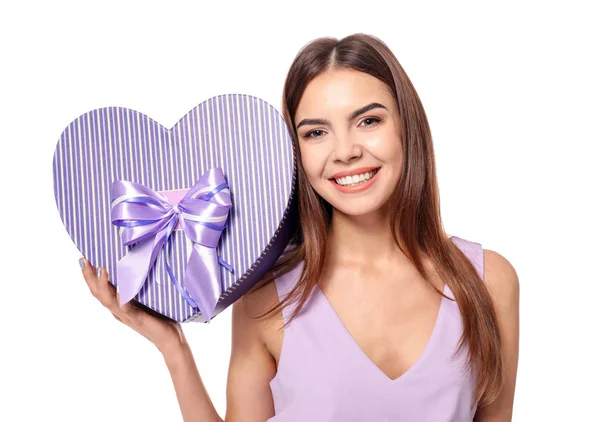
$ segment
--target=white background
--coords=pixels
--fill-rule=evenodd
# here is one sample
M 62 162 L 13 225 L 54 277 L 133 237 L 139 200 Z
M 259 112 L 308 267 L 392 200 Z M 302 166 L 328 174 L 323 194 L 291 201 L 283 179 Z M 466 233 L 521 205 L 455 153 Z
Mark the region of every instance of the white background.
M 0 8 L 0 115 L 2 131 L 0 150 L 2 233 L 2 289 L 0 295 L 0 421 L 173 421 L 182 420 L 170 378 L 159 352 L 145 339 L 115 320 L 90 294 L 78 267 L 79 253 L 68 236 L 55 207 L 52 178 L 52 156 L 60 133 L 73 119 L 90 110 L 107 106 L 122 106 L 141 111 L 169 128 L 198 103 L 221 93 L 243 93 L 258 96 L 279 109 L 285 75 L 297 51 L 313 38 L 364 32 L 381 38 L 395 53 L 421 96 L 432 128 L 446 231 L 503 254 L 515 266 L 521 282 L 521 344 L 514 421 L 551 421 L 600 420 L 598 401 L 600 371 L 598 338 L 600 275 L 598 186 L 600 83 L 598 14 L 590 2 L 428 2 L 290 2 L 286 3 L 232 2 L 139 2 L 115 1 L 89 2 L 5 2 Z M 226 379 L 230 348 L 231 307 L 208 325 L 184 325 L 204 381 L 219 412 L 224 416 Z

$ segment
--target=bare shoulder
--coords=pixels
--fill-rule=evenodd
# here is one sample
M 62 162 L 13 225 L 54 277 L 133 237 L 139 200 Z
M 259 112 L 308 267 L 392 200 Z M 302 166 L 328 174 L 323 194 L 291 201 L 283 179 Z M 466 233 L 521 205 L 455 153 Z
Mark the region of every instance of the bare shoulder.
M 509 306 L 513 306 L 518 303 L 519 289 L 519 281 L 517 273 L 514 267 L 504 256 L 497 252 L 492 250 L 484 249 L 484 281 L 496 305 L 502 307 Z
M 278 364 L 281 347 L 283 340 L 283 319 L 281 310 L 277 310 L 269 313 L 270 310 L 279 303 L 279 298 L 276 285 L 274 280 L 267 281 L 266 277 L 258 283 L 242 298 L 234 304 L 234 319 L 238 320 L 238 329 L 246 331 L 250 329 L 255 336 L 256 340 L 260 342 L 276 365 Z
M 502 348 L 502 358 L 504 362 L 504 381 L 498 396 L 491 404 L 478 409 L 474 419 L 475 422 L 511 421 L 518 365 L 519 345 L 519 281 L 516 271 L 511 263 L 503 256 L 497 252 L 484 249 L 484 282 L 490 294 L 497 318 Z
M 269 334 L 277 319 L 277 312 L 272 313 L 268 316 L 260 317 L 276 304 L 277 296 L 275 283 L 262 281 L 232 305 L 232 348 L 228 375 L 227 390 L 227 411 L 226 420 L 264 421 L 274 415 L 272 396 L 269 383 L 276 373 L 276 363 L 268 344 L 273 335 Z
M 244 297 L 244 305 L 252 315 L 261 315 L 265 313 L 280 301 L 279 300 L 275 280 L 268 280 L 266 275 L 262 280 L 257 283 Z

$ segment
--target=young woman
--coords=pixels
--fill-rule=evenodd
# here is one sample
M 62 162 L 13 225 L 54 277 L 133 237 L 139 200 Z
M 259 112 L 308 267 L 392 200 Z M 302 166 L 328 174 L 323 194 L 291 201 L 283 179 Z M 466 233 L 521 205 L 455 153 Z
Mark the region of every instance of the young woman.
M 298 177 L 299 211 L 295 238 L 271 272 L 258 286 L 233 305 L 232 351 L 228 376 L 226 421 L 258 422 L 321 421 L 511 421 L 518 357 L 518 278 L 512 265 L 497 252 L 482 249 L 480 244 L 455 237 L 448 237 L 442 227 L 432 141 L 426 115 L 415 89 L 396 58 L 382 41 L 362 33 L 341 39 L 321 38 L 306 45 L 294 60 L 284 85 L 283 112 L 299 160 Z M 130 303 L 120 309 L 114 288 L 104 269 L 95 270 L 82 258 L 83 274 L 92 292 L 115 317 L 149 339 L 162 352 L 171 375 L 185 422 L 222 421 L 206 392 L 180 325 L 146 312 Z

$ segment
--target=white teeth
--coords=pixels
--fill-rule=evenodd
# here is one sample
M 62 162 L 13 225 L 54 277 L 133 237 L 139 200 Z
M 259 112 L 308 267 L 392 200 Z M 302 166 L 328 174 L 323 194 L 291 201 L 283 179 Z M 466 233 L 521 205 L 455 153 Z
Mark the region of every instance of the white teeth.
M 340 178 L 335 178 L 336 182 L 340 185 L 345 186 L 353 185 L 366 182 L 371 178 L 377 173 L 378 169 L 373 171 L 365 173 L 359 175 L 347 176 Z

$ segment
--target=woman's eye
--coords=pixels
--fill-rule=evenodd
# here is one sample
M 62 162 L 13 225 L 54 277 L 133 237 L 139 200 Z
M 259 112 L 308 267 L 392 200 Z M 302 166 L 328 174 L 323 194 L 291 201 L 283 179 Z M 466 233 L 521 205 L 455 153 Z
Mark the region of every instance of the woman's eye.
M 317 129 L 307 133 L 304 137 L 307 138 L 316 138 L 320 136 L 322 136 L 323 132 L 322 130 Z
M 381 121 L 381 119 L 374 117 L 367 117 L 369 118 L 366 118 L 361 122 L 361 126 L 364 122 L 365 123 L 367 124 L 365 126 L 369 127 L 375 125 Z

